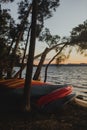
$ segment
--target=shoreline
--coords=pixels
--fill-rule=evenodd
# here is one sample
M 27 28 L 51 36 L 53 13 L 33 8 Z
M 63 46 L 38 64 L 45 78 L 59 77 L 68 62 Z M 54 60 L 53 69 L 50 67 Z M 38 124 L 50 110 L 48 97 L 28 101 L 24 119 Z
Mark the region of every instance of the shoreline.
M 37 129 L 44 130 L 75 130 L 87 130 L 87 108 L 82 107 L 78 105 L 73 101 L 71 101 L 71 102 L 64 106 L 63 109 L 59 110 L 55 112 L 49 113 L 38 111 L 34 108 L 33 107 L 30 113 L 16 112 L 18 111 L 13 112 L 9 112 L 9 113 L 4 111 L 0 111 L 0 130 L 20 130 L 18 129 L 25 130 L 39 130 Z

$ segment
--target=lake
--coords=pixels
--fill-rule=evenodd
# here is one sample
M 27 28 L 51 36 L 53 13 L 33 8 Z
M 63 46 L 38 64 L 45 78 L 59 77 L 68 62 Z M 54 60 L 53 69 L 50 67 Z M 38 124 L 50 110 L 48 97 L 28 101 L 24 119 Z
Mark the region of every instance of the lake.
M 85 100 L 87 100 L 87 66 L 49 66 L 47 75 L 47 82 L 51 82 L 55 84 L 69 84 L 73 86 L 74 88 L 73 92 L 74 91 L 76 92 L 76 94 L 83 95 Z M 44 80 L 45 70 L 45 66 L 44 66 L 41 71 L 41 79 Z M 25 68 L 23 71 L 22 77 L 25 78 Z M 36 67 L 34 67 L 33 72 L 34 73 L 36 69 Z M 19 68 L 16 68 L 16 72 L 18 69 Z

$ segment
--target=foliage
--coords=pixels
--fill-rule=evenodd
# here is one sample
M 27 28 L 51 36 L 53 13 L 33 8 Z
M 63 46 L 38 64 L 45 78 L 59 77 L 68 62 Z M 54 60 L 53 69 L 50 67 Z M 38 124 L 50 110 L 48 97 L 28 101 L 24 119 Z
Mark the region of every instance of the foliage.
M 13 54 L 11 54 L 13 50 L 13 46 L 12 42 L 16 40 L 17 39 L 17 35 L 18 25 L 15 25 L 15 22 L 11 16 L 9 12 L 11 11 L 8 9 L 1 9 L 0 7 L 0 53 L 1 51 L 0 56 L 0 66 L 2 69 L 3 72 L 4 66 L 6 70 L 9 63 L 9 61 L 10 61 L 12 60 L 11 55 Z M 18 54 L 18 51 L 16 56 L 15 54 L 15 56 L 18 60 L 17 56 L 18 55 L 19 58 L 20 54 Z
M 38 37 L 44 26 L 44 21 L 47 19 L 52 17 L 53 16 L 53 12 L 57 10 L 56 9 L 59 5 L 59 0 L 53 0 L 55 1 L 51 0 L 50 1 L 48 0 L 38 0 L 38 7 L 37 22 L 37 35 L 36 33 L 37 37 Z M 26 14 L 27 14 L 28 8 L 32 3 L 32 1 L 28 0 L 22 0 L 22 1 L 18 3 L 19 7 L 18 11 L 19 17 L 18 17 L 21 21 Z M 30 20 L 29 18 L 27 22 L 30 23 L 29 20 Z M 31 12 L 32 14 L 32 11 Z
M 58 44 L 59 40 L 60 40 L 60 36 L 56 35 L 51 35 L 51 34 L 48 28 L 45 28 L 41 33 L 39 37 L 39 40 L 47 43 L 48 46 L 51 47 L 57 44 Z
M 1 32 L 1 34 L 3 37 L 4 44 L 6 44 L 9 48 L 8 54 L 12 53 L 13 57 L 14 58 L 15 58 L 15 54 L 18 54 L 17 50 L 19 50 L 19 54 L 20 52 L 21 47 L 20 45 L 20 41 L 22 41 L 21 43 L 25 42 L 26 36 L 26 34 L 28 30 L 29 26 L 31 26 L 31 20 L 32 8 L 30 9 L 30 13 L 29 10 L 30 6 L 32 6 L 32 1 L 30 0 L 21 0 L 20 2 L 19 0 L 18 7 L 18 16 L 19 14 L 18 19 L 20 20 L 20 24 L 15 24 L 14 20 L 12 18 L 9 14 L 8 11 L 6 12 L 10 17 L 9 16 L 9 21 L 7 22 L 5 18 L 6 25 L 8 24 L 7 28 L 4 23 L 4 21 L 3 24 L 4 24 L 3 29 L 7 30 L 6 31 L 6 34 Z M 48 18 L 52 17 L 54 11 L 56 11 L 56 9 L 59 5 L 59 0 L 53 0 L 55 1 L 49 0 L 51 1 L 47 0 L 38 0 L 38 8 L 37 19 L 37 23 L 36 27 L 37 31 L 36 36 L 38 37 L 42 30 L 44 26 L 44 20 L 48 19 Z M 4 3 L 7 2 L 13 2 L 13 0 L 2 0 L 0 1 Z M 9 67 L 12 68 L 14 60 L 10 62 Z M 6 37 L 7 38 L 5 41 L 5 38 Z M 6 15 L 3 16 L 6 17 Z M 2 14 L 2 9 L 1 12 Z M 5 34 L 5 36 L 5 37 L 4 36 L 4 34 Z M 23 47 L 22 48 L 24 51 Z M 29 13 L 29 15 L 27 14 Z M 55 38 L 54 39 L 55 41 Z
M 4 3 L 9 2 L 13 2 L 15 0 L 0 0 L 0 2 Z
M 82 54 L 83 52 L 86 56 L 87 52 L 86 54 L 87 44 L 87 20 L 82 23 L 84 24 L 79 24 L 78 26 L 73 28 L 71 32 L 71 36 L 69 37 L 71 37 L 71 41 L 70 41 L 72 45 L 77 45 L 78 47 L 78 51 Z

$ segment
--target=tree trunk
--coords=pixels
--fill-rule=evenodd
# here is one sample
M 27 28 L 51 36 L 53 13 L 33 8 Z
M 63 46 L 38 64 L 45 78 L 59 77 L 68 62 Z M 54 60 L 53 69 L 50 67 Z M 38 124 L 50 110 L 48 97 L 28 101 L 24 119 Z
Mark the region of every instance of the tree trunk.
M 35 47 L 36 33 L 36 26 L 37 12 L 37 0 L 33 0 L 33 3 L 32 16 L 31 31 L 30 44 L 28 58 L 27 64 L 26 75 L 24 89 L 24 101 L 25 105 L 24 103 L 25 107 L 25 111 L 30 111 L 30 97 L 31 83 L 32 76 L 33 66 L 34 55 Z
M 20 68 L 18 72 L 15 74 L 13 78 L 18 78 L 19 74 L 20 74 L 21 68 Z M 36 59 L 42 55 L 42 53 L 41 53 L 37 55 L 33 58 Z M 23 70 L 26 66 L 26 64 L 23 64 L 22 68 L 22 72 Z
M 31 26 L 30 25 L 28 32 L 26 43 L 24 53 L 22 60 L 22 64 L 20 65 L 22 65 L 20 69 L 19 78 L 23 77 L 22 76 L 22 73 L 24 62 L 25 57 L 28 44 L 29 36 Z
M 41 59 L 38 66 L 37 67 L 36 71 L 34 75 L 33 80 L 38 80 L 40 76 L 41 69 L 44 62 L 49 49 L 47 47 L 44 52 L 42 54 Z
M 62 43 L 55 45 L 50 48 L 46 48 L 42 54 L 41 57 L 40 61 L 38 65 L 35 73 L 33 77 L 33 80 L 38 80 L 40 76 L 41 69 L 46 57 L 47 53 L 48 53 L 52 50 L 56 48 L 58 46 L 63 44 L 65 43 Z
M 52 58 L 46 66 L 45 73 L 44 83 L 45 81 L 46 83 L 47 75 L 47 71 L 48 67 L 55 58 L 60 54 L 63 49 L 67 44 L 66 42 L 66 44 L 62 46 L 58 53 Z

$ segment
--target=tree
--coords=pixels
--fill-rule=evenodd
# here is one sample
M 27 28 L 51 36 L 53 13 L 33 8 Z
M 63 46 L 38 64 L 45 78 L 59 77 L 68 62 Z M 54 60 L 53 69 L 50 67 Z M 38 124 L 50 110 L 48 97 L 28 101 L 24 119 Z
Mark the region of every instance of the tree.
M 54 49 L 57 54 L 56 56 L 58 56 L 60 54 L 60 58 L 63 54 L 57 53 L 62 51 L 60 51 L 62 46 L 69 42 L 68 38 L 66 38 L 64 37 L 61 42 L 62 43 L 59 43 L 60 39 L 61 38 L 57 35 L 52 36 L 47 28 L 43 33 L 42 31 L 42 33 L 39 38 L 40 38 L 40 41 L 45 41 L 48 45 L 50 47 L 46 47 L 44 51 L 41 53 L 35 56 L 34 59 L 39 58 L 37 57 L 41 57 L 40 61 L 38 65 L 35 73 L 33 78 L 34 80 L 38 80 L 39 78 L 39 77 L 43 63 L 44 63 L 46 56 L 50 51 Z M 20 69 L 14 77 L 16 78 L 19 74 L 20 72 Z M 64 46 L 65 47 L 68 45 Z M 63 49 L 64 51 L 64 48 Z M 23 68 L 24 70 L 24 67 Z
M 37 5 L 38 1 L 37 0 L 33 0 L 32 7 L 33 8 L 32 11 L 32 18 L 31 27 L 31 31 L 30 44 L 28 57 L 27 64 L 26 76 L 25 80 L 24 91 L 24 95 L 25 105 L 25 109 L 26 111 L 30 111 L 30 96 L 31 82 L 32 77 L 33 63 L 34 57 L 35 45 L 36 33 L 36 29 L 37 15 Z
M 28 8 L 28 10 L 26 14 L 23 18 L 20 25 L 18 32 L 18 39 L 17 37 L 16 42 L 12 53 L 13 55 L 13 60 L 11 60 L 11 62 L 9 66 L 10 69 L 7 70 L 10 70 L 7 77 L 10 78 L 11 78 L 12 74 L 12 72 L 14 65 L 15 61 L 15 57 L 19 43 L 23 37 L 23 35 L 26 23 L 27 19 L 31 9 L 31 4 Z
M 28 44 L 30 31 L 31 27 L 30 25 L 28 32 L 26 42 L 24 52 L 21 64 L 21 67 L 19 73 L 19 78 L 23 77 L 22 76 L 22 71 L 24 67 L 24 62 L 26 54 Z
M 0 53 L 1 51 L 0 56 L 0 68 L 3 68 L 1 69 L 0 70 L 0 71 L 2 74 L 4 69 L 5 71 L 9 63 L 10 57 L 10 55 L 8 54 L 10 46 L 10 43 L 13 38 L 13 36 L 15 33 L 15 23 L 9 12 L 10 11 L 6 9 L 2 9 L 0 6 L 0 44 L 1 48 L 0 49 L 1 49 Z M 2 77 L 1 75 L 0 77 Z M 5 65 L 2 65 L 3 64 Z
M 87 52 L 87 20 L 86 20 L 82 23 L 84 24 L 80 24 L 76 27 L 75 27 L 72 29 L 70 39 L 71 45 L 75 45 L 79 47 L 78 48 L 77 51 L 80 52 L 80 53 L 85 55 L 86 57 L 87 53 L 86 50 Z
M 45 73 L 44 83 L 45 81 L 46 83 L 47 75 L 47 71 L 48 67 L 51 63 L 56 57 L 59 59 L 58 60 L 63 56 L 61 56 L 60 52 L 61 53 L 65 46 L 66 48 L 67 44 L 66 42 L 61 48 L 55 55 L 49 62 L 46 66 Z M 58 57 L 57 56 L 59 55 L 60 54 L 60 56 L 60 57 Z M 60 62 L 61 62 L 61 60 L 59 61 Z M 65 59 L 65 58 L 64 57 L 64 59 Z
M 0 0 L 0 2 L 4 3 L 9 2 L 13 2 L 15 0 Z
M 32 13 L 28 11 L 30 10 L 28 9 L 31 4 L 32 3 L 28 0 L 23 0 L 25 1 L 21 1 L 19 4 L 19 13 L 18 11 L 19 15 L 19 19 L 22 21 L 25 21 L 21 23 L 23 24 L 20 25 L 18 30 L 19 30 L 14 37 L 9 48 L 9 54 L 12 49 L 13 53 L 12 51 L 13 55 L 13 60 L 10 61 L 12 62 L 8 65 L 11 67 L 8 67 L 8 71 L 9 69 L 7 77 L 10 78 L 11 78 L 12 70 L 14 65 L 15 57 L 14 59 L 17 49 L 17 48 L 19 44 L 21 38 L 23 38 L 24 31 L 27 27 L 27 24 L 29 19 L 25 19 L 27 18 L 29 13 L 31 14 Z M 53 0 L 55 1 L 50 0 L 52 1 L 46 0 L 38 0 L 38 13 L 37 17 L 38 21 L 37 26 L 37 32 L 36 36 L 38 37 L 40 33 L 41 32 L 43 27 L 44 27 L 44 20 L 48 19 L 48 18 L 52 17 L 53 14 L 51 13 L 54 11 L 56 11 L 56 9 L 59 5 L 59 0 Z M 0 1 L 4 3 L 7 2 L 13 2 L 13 0 L 2 0 Z M 16 45 L 15 43 L 13 50 L 12 48 L 13 44 L 16 40 Z M 18 36 L 18 40 L 17 38 Z
M 38 80 L 40 75 L 41 69 L 44 62 L 47 54 L 52 50 L 55 49 L 57 51 L 57 56 L 59 53 L 58 52 L 60 49 L 60 47 L 59 46 L 64 44 L 66 43 L 60 43 L 59 45 L 60 37 L 57 35 L 52 36 L 49 30 L 49 29 L 46 28 L 45 31 L 43 31 L 39 38 L 39 40 L 44 42 L 45 41 L 48 45 L 49 47 L 45 49 L 41 56 L 41 58 L 36 70 L 36 71 L 33 78 L 34 80 Z

